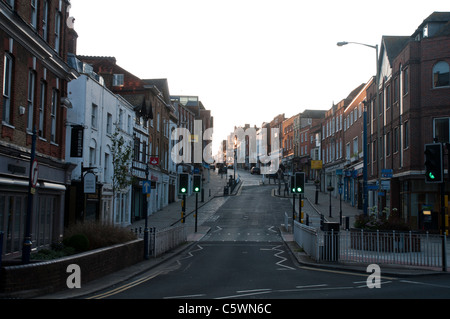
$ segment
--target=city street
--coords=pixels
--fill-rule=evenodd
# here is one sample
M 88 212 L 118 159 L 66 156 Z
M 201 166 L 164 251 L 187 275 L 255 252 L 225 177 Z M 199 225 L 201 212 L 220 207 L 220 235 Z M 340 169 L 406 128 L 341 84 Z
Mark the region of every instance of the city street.
M 314 299 L 331 298 L 403 298 L 450 298 L 450 277 L 446 275 L 425 276 L 408 278 L 383 277 L 383 269 L 381 269 L 380 288 L 368 289 L 367 282 L 369 274 L 301 266 L 293 257 L 281 238 L 280 227 L 283 222 L 284 212 L 290 212 L 292 207 L 289 199 L 272 196 L 273 185 L 257 186 L 256 182 L 261 176 L 253 176 L 245 172 L 238 172 L 244 181 L 243 186 L 236 196 L 231 197 L 202 225 L 211 227 L 210 232 L 202 239 L 178 256 L 138 276 L 103 291 L 97 292 L 87 297 L 97 299 L 109 298 L 128 299 L 181 299 L 194 298 L 207 299 L 238 298 L 275 299 L 310 298 Z

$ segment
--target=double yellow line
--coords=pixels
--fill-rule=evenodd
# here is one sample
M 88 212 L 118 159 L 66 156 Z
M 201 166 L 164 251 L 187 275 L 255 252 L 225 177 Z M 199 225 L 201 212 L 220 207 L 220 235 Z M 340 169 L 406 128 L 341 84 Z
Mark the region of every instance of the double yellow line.
M 131 288 L 141 284 L 156 277 L 162 273 L 164 272 L 160 271 L 157 272 L 142 278 L 138 279 L 127 284 L 121 286 L 114 289 L 101 294 L 95 295 L 88 298 L 86 299 L 103 299 L 117 294 L 127 290 Z

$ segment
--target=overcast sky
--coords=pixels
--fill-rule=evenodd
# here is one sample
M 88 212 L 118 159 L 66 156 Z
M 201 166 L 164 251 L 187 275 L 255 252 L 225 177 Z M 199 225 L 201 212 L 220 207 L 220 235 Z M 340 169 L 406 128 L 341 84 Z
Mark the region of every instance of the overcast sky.
M 220 142 L 237 126 L 248 124 L 260 126 L 282 112 L 288 118 L 307 109 L 327 109 L 347 96 L 354 88 L 368 81 L 376 69 L 375 50 L 360 45 L 335 46 L 338 41 L 360 42 L 372 45 L 380 44 L 382 35 L 411 35 L 427 16 L 434 11 L 450 11 L 450 0 L 379 0 L 375 1 L 337 0 L 307 1 L 299 0 L 221 0 L 72 0 L 70 13 L 75 19 L 75 29 L 79 35 L 77 55 L 115 56 L 117 64 L 140 78 L 167 78 L 171 95 L 197 95 L 206 108 L 211 110 L 214 117 L 214 138 L 213 155 L 217 152 Z

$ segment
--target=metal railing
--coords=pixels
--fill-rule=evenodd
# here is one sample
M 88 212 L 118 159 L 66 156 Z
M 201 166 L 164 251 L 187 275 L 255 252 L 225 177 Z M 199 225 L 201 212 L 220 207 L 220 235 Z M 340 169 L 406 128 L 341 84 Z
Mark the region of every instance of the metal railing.
M 184 225 L 180 225 L 171 227 L 161 230 L 157 230 L 152 233 L 150 231 L 150 255 L 155 257 L 160 255 L 174 248 L 187 241 L 187 236 L 186 229 Z
M 294 238 L 298 245 L 314 260 L 318 262 L 327 261 L 346 263 L 370 263 L 409 266 L 439 270 L 446 270 L 447 264 L 446 241 L 445 236 L 425 233 L 403 232 L 390 231 L 392 232 L 354 230 L 346 231 L 339 231 L 323 232 L 318 229 L 301 224 L 296 221 L 294 223 Z
M 294 221 L 294 238 L 298 245 L 303 248 L 306 254 L 307 254 L 316 261 L 320 261 L 319 254 L 319 248 L 318 244 L 319 244 L 318 236 L 319 232 L 315 227 L 307 226 L 298 222 L 299 221 Z
M 339 260 L 343 262 L 351 262 L 370 263 L 412 266 L 431 268 L 442 268 L 446 267 L 446 241 L 445 236 L 424 233 L 402 232 L 360 231 L 346 231 L 340 232 L 338 236 L 339 244 Z
M 149 243 L 148 247 L 149 251 L 148 255 L 151 256 L 156 257 L 186 242 L 187 240 L 187 234 L 186 229 L 184 224 L 181 225 L 168 227 L 161 230 L 159 230 L 154 227 L 149 227 L 149 235 L 148 237 Z M 139 238 L 144 238 L 144 230 L 141 226 L 138 232 L 138 229 L 133 230 Z

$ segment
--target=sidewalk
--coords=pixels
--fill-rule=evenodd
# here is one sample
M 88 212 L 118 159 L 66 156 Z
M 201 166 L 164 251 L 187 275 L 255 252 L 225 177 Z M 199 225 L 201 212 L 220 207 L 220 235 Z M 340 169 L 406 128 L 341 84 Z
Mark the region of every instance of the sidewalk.
M 349 217 L 349 228 L 353 227 L 355 217 L 363 213 L 363 211 L 343 200 L 340 202 L 339 195 L 336 199 L 332 194 L 331 199 L 331 217 L 330 214 L 330 194 L 319 191 L 318 194 L 318 203 L 315 205 L 316 188 L 313 183 L 305 183 L 305 192 L 302 197 L 304 204 L 302 211 L 310 217 L 316 219 L 323 215 L 325 222 L 340 222 L 341 208 L 342 205 L 342 226 L 345 227 L 345 217 Z M 293 202 L 293 194 L 283 196 L 283 186 L 281 192 L 281 196 L 278 195 L 278 187 L 274 191 L 275 196 L 289 198 L 292 204 Z M 295 197 L 295 208 L 296 214 L 298 217 L 299 209 L 299 196 L 298 193 Z
M 171 226 L 175 224 L 179 225 L 180 223 L 182 208 L 182 199 L 177 198 L 175 202 L 171 203 L 160 210 L 148 216 L 148 227 L 154 227 L 160 230 Z M 209 170 L 209 179 L 206 174 L 206 179 L 203 183 L 203 202 L 201 193 L 198 194 L 198 210 L 204 206 L 214 198 L 218 196 L 223 196 L 223 191 L 224 187 L 227 183 L 226 177 L 221 178 L 221 175 L 215 170 Z M 196 199 L 196 194 L 192 193 L 191 195 L 186 197 L 186 206 L 185 219 L 186 223 L 193 224 Z M 128 226 L 129 229 L 137 232 L 143 234 L 145 226 L 145 218 L 134 222 Z

